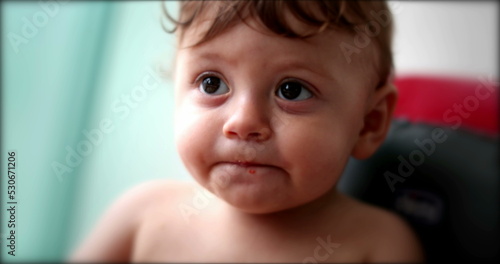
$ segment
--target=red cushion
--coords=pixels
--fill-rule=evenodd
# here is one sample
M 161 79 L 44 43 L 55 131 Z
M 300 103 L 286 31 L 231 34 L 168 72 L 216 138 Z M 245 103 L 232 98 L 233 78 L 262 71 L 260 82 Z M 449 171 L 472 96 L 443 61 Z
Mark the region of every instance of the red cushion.
M 408 76 L 395 78 L 395 84 L 398 89 L 399 96 L 394 115 L 395 118 L 406 119 L 411 122 L 426 123 L 441 126 L 451 127 L 454 129 L 465 129 L 494 136 L 497 136 L 499 131 L 498 116 L 498 83 L 485 78 L 477 79 L 464 79 L 448 77 Z

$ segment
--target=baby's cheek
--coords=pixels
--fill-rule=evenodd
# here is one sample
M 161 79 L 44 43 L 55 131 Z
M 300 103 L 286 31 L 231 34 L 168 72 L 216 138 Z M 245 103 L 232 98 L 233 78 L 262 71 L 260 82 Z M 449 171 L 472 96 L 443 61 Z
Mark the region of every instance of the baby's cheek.
M 312 189 L 316 189 L 329 188 L 328 185 L 333 185 L 341 173 L 350 153 L 349 142 L 346 138 L 346 134 L 339 129 L 324 127 L 321 129 L 310 129 L 310 133 L 306 133 L 299 137 L 296 137 L 295 144 L 288 144 L 287 149 L 285 153 L 289 153 L 288 161 L 301 177 L 297 180 L 301 181 L 301 184 L 306 184 Z
M 185 100 L 180 101 L 176 108 L 175 113 L 175 139 L 178 144 L 191 140 L 197 140 L 197 134 L 202 125 L 203 121 L 202 116 L 202 111 L 194 106 L 187 96 Z M 186 145 L 189 147 L 189 144 Z
M 215 146 L 217 139 L 221 132 L 218 126 L 221 126 L 215 120 L 211 112 L 206 110 L 188 106 L 183 109 L 181 108 L 176 114 L 175 138 L 178 152 L 180 157 L 189 173 L 201 184 L 205 185 L 208 180 L 211 163 L 213 162 L 214 153 L 217 153 Z
M 203 159 L 203 149 L 207 147 L 206 144 L 206 140 L 204 136 L 199 134 L 203 129 L 202 124 L 200 124 L 196 117 L 192 115 L 187 115 L 179 114 L 176 116 L 175 131 L 175 140 L 178 152 L 187 169 L 192 173 L 194 172 L 193 169 L 199 166 L 199 164 Z

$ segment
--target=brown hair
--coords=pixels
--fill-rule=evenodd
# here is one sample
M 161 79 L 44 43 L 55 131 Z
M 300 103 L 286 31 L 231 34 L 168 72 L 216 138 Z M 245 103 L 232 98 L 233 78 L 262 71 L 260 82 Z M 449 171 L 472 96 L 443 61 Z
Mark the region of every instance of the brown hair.
M 170 30 L 164 28 L 167 32 L 172 33 L 178 31 L 180 41 L 182 40 L 186 31 L 198 19 L 204 15 L 203 10 L 211 9 L 211 23 L 202 37 L 193 46 L 199 45 L 215 37 L 238 22 L 244 22 L 247 17 L 257 18 L 271 31 L 282 36 L 292 38 L 307 38 L 328 29 L 335 28 L 349 32 L 354 36 L 358 34 L 365 34 L 372 38 L 380 51 L 378 68 L 379 82 L 384 82 L 389 74 L 393 65 L 391 46 L 392 32 L 391 14 L 385 1 L 317 0 L 279 0 L 201 1 L 180 1 L 180 13 L 178 21 L 171 17 L 163 5 L 163 12 L 169 20 L 174 23 L 174 28 Z M 295 31 L 285 18 L 285 10 L 289 10 L 293 17 L 304 23 L 316 29 L 314 33 L 302 34 Z M 375 22 L 375 17 L 380 24 L 378 33 L 369 35 L 359 31 L 364 29 L 369 30 L 370 22 Z M 354 44 L 348 43 L 352 49 L 356 50 L 356 41 L 353 37 Z M 380 13 L 385 15 L 385 23 L 380 22 Z

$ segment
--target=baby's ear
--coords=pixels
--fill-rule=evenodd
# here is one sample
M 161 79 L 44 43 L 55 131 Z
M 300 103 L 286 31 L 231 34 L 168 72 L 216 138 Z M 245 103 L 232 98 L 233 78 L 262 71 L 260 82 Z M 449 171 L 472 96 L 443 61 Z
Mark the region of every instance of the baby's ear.
M 351 154 L 355 159 L 365 159 L 371 156 L 378 148 L 381 145 L 385 138 L 391 123 L 393 113 L 397 100 L 397 92 L 396 88 L 392 82 L 392 80 L 386 82 L 383 86 L 378 87 L 373 94 L 371 101 L 367 102 L 370 104 L 367 113 L 365 114 L 363 127 L 360 132 L 356 143 Z

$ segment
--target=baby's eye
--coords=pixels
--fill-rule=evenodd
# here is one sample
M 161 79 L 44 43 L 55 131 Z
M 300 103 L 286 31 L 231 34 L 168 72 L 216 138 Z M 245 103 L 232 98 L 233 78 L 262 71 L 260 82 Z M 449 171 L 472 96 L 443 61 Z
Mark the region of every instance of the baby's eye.
M 202 79 L 199 88 L 203 93 L 211 95 L 220 95 L 229 92 L 229 88 L 228 87 L 220 78 L 214 76 L 210 76 Z
M 276 90 L 276 95 L 286 100 L 297 101 L 305 100 L 311 97 L 312 97 L 312 93 L 299 82 L 295 81 L 287 81 L 279 85 L 277 92 Z

